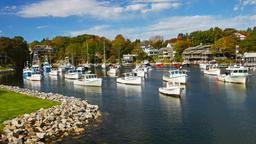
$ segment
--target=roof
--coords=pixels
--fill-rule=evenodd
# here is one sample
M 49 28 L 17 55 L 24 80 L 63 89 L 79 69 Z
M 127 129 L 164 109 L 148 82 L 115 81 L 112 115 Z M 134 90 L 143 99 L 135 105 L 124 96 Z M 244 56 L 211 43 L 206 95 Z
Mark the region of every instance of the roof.
M 211 47 L 211 45 L 197 45 L 199 46 L 191 47 L 190 47 L 184 50 L 183 53 L 184 54 L 212 54 L 209 50 Z

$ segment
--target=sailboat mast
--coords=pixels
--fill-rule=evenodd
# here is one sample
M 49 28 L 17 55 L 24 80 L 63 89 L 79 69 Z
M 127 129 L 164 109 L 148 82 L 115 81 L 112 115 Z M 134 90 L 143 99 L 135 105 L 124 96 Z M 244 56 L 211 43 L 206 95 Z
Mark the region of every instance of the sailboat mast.
M 87 65 L 89 63 L 89 59 L 88 50 L 88 44 L 86 39 L 87 52 Z
M 106 58 L 105 45 L 105 40 L 103 41 L 104 49 L 104 63 L 103 61 L 104 65 L 106 62 Z

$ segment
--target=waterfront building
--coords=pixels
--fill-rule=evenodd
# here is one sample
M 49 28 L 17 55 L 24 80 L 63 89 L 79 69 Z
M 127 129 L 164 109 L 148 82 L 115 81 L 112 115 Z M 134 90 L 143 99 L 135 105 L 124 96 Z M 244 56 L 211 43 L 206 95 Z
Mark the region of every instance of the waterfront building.
M 243 56 L 244 64 L 247 66 L 256 66 L 256 52 L 252 53 L 251 52 L 247 52 L 246 53 L 245 52 Z
M 142 45 L 141 48 L 148 56 L 151 56 L 158 55 L 159 51 L 159 50 L 154 48 L 150 45 Z
M 183 60 L 188 61 L 190 63 L 208 63 L 213 57 L 214 56 L 212 52 L 210 51 L 211 45 L 204 45 L 200 44 L 200 45 L 194 47 L 190 47 L 184 50 L 182 54 L 182 56 Z
M 173 47 L 169 42 L 168 45 L 165 47 L 160 48 L 159 51 L 158 55 L 160 59 L 168 59 L 172 60 L 174 56 L 174 52 Z

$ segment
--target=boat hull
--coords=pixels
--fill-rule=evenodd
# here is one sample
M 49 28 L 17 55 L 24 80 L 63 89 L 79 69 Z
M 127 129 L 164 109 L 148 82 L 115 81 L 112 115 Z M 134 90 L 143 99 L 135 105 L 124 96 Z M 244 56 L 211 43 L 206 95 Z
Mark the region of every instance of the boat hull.
M 82 76 L 78 73 L 67 73 L 69 74 L 65 74 L 65 78 L 70 79 L 78 79 Z
M 101 87 L 102 85 L 102 79 L 96 79 L 94 80 L 75 80 L 74 83 L 76 85 L 86 86 L 90 86 Z
M 169 82 L 173 82 L 177 83 L 186 84 L 187 83 L 187 79 L 188 79 L 186 75 L 182 76 L 171 77 L 169 76 L 164 75 L 163 78 L 163 80 Z
M 126 79 L 122 77 L 123 78 L 117 78 L 117 82 L 120 83 L 132 85 L 141 85 L 142 81 L 140 77 L 132 78 L 126 78 Z
M 159 88 L 159 92 L 165 95 L 173 96 L 178 97 L 180 97 L 181 93 L 181 88 L 179 87 L 172 87 L 168 88 L 164 87 L 160 87 L 162 88 Z
M 218 78 L 219 82 L 220 81 L 232 83 L 245 84 L 246 82 L 246 76 L 235 76 L 225 75 L 222 75 L 218 76 Z
M 220 69 L 208 69 L 210 70 L 206 70 L 202 71 L 205 73 L 203 74 L 212 75 L 220 75 Z

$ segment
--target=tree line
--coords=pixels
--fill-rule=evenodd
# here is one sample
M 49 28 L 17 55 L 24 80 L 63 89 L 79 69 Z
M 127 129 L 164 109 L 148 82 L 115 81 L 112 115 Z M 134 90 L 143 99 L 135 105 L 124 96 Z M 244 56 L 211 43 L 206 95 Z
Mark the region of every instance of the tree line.
M 211 51 L 216 54 L 219 53 L 231 58 L 236 52 L 237 45 L 239 48 L 239 53 L 243 54 L 245 52 L 256 52 L 256 27 L 245 30 L 238 30 L 231 28 L 222 29 L 217 27 L 202 31 L 196 31 L 185 34 L 181 33 L 175 38 L 165 40 L 160 36 L 151 37 L 149 40 L 141 41 L 138 39 L 132 41 L 119 34 L 112 40 L 100 36 L 85 34 L 73 37 L 63 36 L 57 36 L 51 39 L 46 38 L 39 41 L 34 41 L 28 44 L 21 36 L 16 36 L 12 38 L 4 37 L 0 37 L 0 63 L 6 65 L 11 65 L 19 67 L 23 67 L 25 62 L 31 59 L 30 56 L 29 48 L 39 45 L 48 45 L 52 47 L 53 51 L 51 54 L 51 62 L 55 63 L 68 57 L 74 59 L 75 64 L 84 63 L 88 61 L 90 63 L 100 63 L 104 62 L 104 47 L 105 49 L 106 63 L 113 63 L 120 62 L 123 54 L 135 54 L 139 56 L 135 59 L 139 62 L 145 59 L 153 60 L 154 58 L 148 56 L 142 51 L 141 46 L 142 44 L 146 45 L 150 45 L 157 49 L 164 47 L 169 43 L 173 44 L 175 52 L 175 58 L 178 62 L 182 60 L 181 54 L 186 48 L 199 45 L 200 44 L 211 44 L 212 46 Z M 240 40 L 236 35 L 237 32 L 246 36 L 245 40 Z M 40 59 L 43 60 L 43 55 Z

